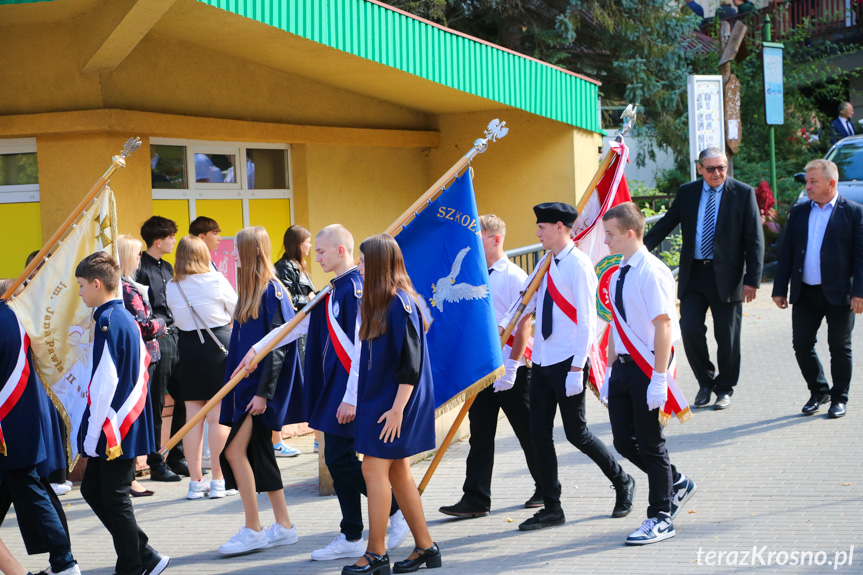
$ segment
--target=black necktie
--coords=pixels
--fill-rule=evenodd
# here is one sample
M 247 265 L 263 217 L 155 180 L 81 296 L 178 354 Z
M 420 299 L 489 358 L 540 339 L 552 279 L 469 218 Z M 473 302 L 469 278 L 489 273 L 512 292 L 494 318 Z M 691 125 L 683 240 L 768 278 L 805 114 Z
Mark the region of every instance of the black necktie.
M 616 308 L 617 307 L 624 322 L 626 321 L 626 315 L 623 300 L 623 289 L 625 276 L 631 267 L 628 264 L 620 268 L 620 272 L 616 286 L 615 297 Z
M 493 268 L 488 268 L 488 274 L 490 275 L 494 270 Z
M 552 325 L 553 299 L 548 288 L 548 283 L 550 280 L 550 275 L 547 279 L 547 285 L 543 302 L 542 325 L 542 331 L 543 339 L 548 339 L 552 332 Z M 558 260 L 556 257 L 553 263 L 558 264 Z
M 702 259 L 713 259 L 713 248 L 715 228 L 716 221 L 715 198 L 717 190 L 711 186 L 708 191 L 708 198 L 705 209 L 703 221 L 703 225 L 701 245 L 701 253 Z

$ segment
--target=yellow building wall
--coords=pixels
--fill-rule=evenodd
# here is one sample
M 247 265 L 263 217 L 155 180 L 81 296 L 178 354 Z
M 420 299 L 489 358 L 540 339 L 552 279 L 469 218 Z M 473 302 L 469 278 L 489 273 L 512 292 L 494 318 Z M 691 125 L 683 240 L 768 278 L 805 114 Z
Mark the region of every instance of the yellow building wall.
M 260 226 L 266 229 L 272 243 L 272 258 L 275 262 L 283 252 L 283 240 L 285 230 L 291 225 L 290 208 L 290 199 L 260 199 L 258 200 L 249 200 L 249 221 L 251 226 Z
M 40 214 L 40 203 L 26 203 L 0 204 L 0 232 L 0 279 L 7 278 L 16 278 L 24 269 L 27 256 L 34 251 L 39 250 L 42 246 Z
M 475 189 L 480 214 L 493 213 L 504 219 L 507 225 L 506 249 L 510 249 L 537 243 L 535 220 L 532 207 L 540 202 L 559 201 L 575 205 L 598 168 L 600 139 L 599 135 L 514 109 L 504 109 L 491 113 L 449 114 L 439 116 L 435 127 L 441 132 L 441 147 L 429 151 L 429 185 L 469 150 L 475 140 L 482 137 L 488 122 L 495 118 L 505 121 L 510 130 L 506 137 L 490 144 L 488 150 L 473 160 Z

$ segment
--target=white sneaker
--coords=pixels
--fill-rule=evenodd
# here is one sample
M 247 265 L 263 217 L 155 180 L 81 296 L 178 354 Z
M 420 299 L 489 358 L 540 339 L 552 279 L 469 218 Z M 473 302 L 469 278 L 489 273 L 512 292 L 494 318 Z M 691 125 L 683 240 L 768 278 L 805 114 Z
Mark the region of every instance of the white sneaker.
M 289 446 L 283 442 L 280 442 L 274 445 L 274 450 L 277 457 L 295 457 L 300 455 L 302 453 L 297 449 Z
M 186 499 L 192 500 L 204 498 L 210 490 L 210 483 L 207 481 L 202 479 L 201 481 L 190 481 L 187 496 L 186 494 Z
M 159 560 L 154 566 L 144 571 L 143 575 L 158 575 L 162 573 L 169 566 L 171 559 L 169 556 L 162 555 L 157 553 L 155 557 Z
M 268 543 L 266 548 L 270 548 L 278 546 L 294 544 L 298 542 L 298 536 L 295 524 L 289 530 L 277 523 L 274 524 L 267 527 L 265 531 Z
M 218 480 L 214 480 L 210 481 L 209 498 L 213 499 L 218 498 L 222 498 L 226 496 L 232 496 L 238 494 L 238 490 L 234 489 L 225 489 L 225 479 Z
M 40 572 L 36 575 L 82 575 L 78 564 L 76 563 L 65 570 L 58 572 L 53 571 L 50 566 L 44 570 Z
M 697 486 L 694 481 L 686 476 L 681 475 L 681 478 L 672 486 L 671 519 L 675 519 L 680 512 L 684 504 L 693 496 L 697 489 Z
M 240 528 L 239 532 L 228 541 L 219 547 L 218 552 L 223 555 L 235 555 L 247 553 L 256 550 L 268 547 L 268 539 L 264 530 L 257 532 L 244 526 Z
M 401 510 L 399 510 L 390 517 L 390 531 L 387 544 L 388 550 L 391 550 L 399 547 L 405 540 L 410 531 L 409 527 L 405 519 Z
M 54 483 L 51 483 L 51 487 L 57 496 L 61 496 L 66 494 L 71 491 L 72 486 L 65 483 L 58 484 Z
M 639 529 L 628 536 L 625 542 L 628 545 L 644 545 L 658 542 L 675 536 L 676 534 L 671 520 L 669 516 L 663 513 L 658 518 L 650 518 L 644 521 Z
M 311 553 L 311 559 L 317 561 L 323 561 L 347 558 L 358 558 L 363 556 L 366 550 L 366 542 L 361 538 L 354 542 L 348 541 L 344 534 L 340 533 L 336 538 L 323 548 L 316 550 Z

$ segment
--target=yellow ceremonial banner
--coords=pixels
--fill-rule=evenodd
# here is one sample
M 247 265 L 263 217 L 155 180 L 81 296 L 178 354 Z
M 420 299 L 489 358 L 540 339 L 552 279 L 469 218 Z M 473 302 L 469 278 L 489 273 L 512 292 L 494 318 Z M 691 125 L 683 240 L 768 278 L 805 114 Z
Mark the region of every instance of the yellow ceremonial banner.
M 111 189 L 106 186 L 84 212 L 76 224 L 31 279 L 22 292 L 9 301 L 9 305 L 15 312 L 31 339 L 31 349 L 38 374 L 66 424 L 67 436 L 67 451 L 71 468 L 78 457 L 76 439 L 87 401 L 87 390 L 91 368 L 89 361 L 93 338 L 92 310 L 86 306 L 78 295 L 79 288 L 75 274 L 76 267 L 83 258 L 97 251 L 107 251 L 117 258 L 115 239 L 118 235 L 115 198 Z

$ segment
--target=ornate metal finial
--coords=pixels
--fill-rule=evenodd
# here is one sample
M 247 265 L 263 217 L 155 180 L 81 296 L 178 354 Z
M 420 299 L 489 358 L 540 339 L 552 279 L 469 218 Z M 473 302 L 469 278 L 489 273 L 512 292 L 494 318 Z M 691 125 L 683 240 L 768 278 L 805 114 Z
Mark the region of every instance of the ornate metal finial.
M 126 158 L 139 149 L 142 143 L 141 139 L 138 137 L 133 137 L 128 139 L 125 143 L 123 148 L 120 154 L 121 157 Z
M 485 131 L 485 136 L 487 140 L 494 141 L 501 139 L 507 135 L 509 131 L 505 121 L 500 121 L 499 119 L 495 119 L 490 121 Z
M 619 118 L 624 121 L 624 125 L 618 133 L 616 137 L 616 141 L 621 141 L 623 137 L 629 133 L 634 126 L 637 116 L 637 109 L 640 104 L 629 104 Z

